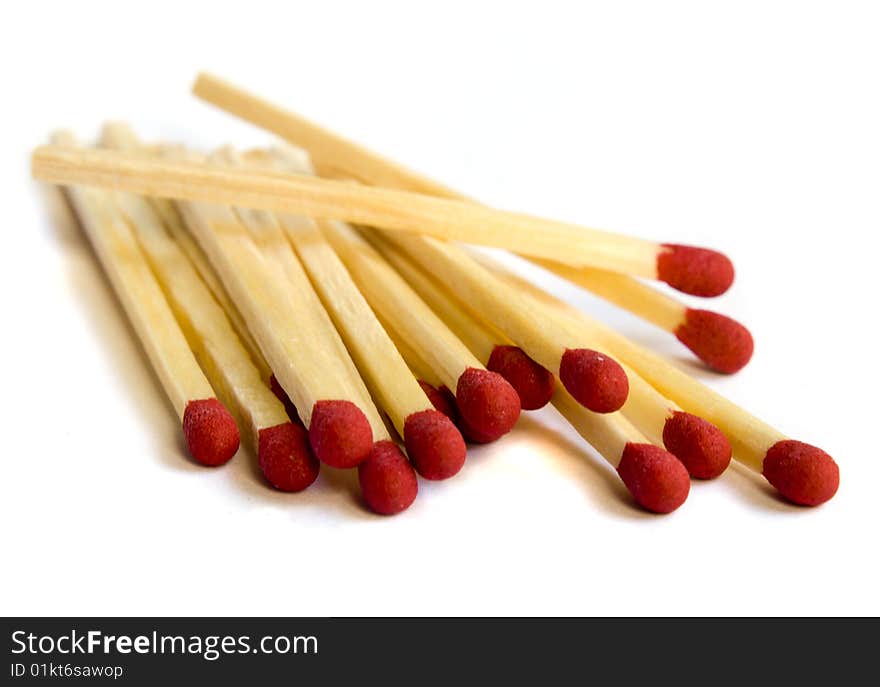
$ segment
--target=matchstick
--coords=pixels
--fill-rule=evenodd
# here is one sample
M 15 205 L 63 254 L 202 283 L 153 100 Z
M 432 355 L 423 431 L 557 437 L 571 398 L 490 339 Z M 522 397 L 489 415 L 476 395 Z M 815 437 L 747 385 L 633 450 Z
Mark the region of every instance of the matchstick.
M 529 256 L 546 258 L 577 266 L 587 265 L 663 281 L 695 295 L 718 295 L 728 288 L 733 278 L 732 264 L 723 254 L 699 248 L 662 244 L 511 212 L 503 212 L 474 204 L 404 191 L 360 185 L 302 175 L 249 169 L 220 169 L 198 161 L 159 160 L 112 151 L 84 150 L 74 151 L 52 146 L 40 146 L 32 154 L 32 173 L 35 178 L 54 183 L 92 185 L 146 195 L 223 204 L 343 221 L 397 231 L 504 248 Z
M 529 299 L 511 299 L 508 288 L 457 246 L 428 237 L 416 237 L 386 232 L 385 236 L 406 253 L 426 271 L 442 275 L 444 280 L 453 284 L 457 297 L 504 333 L 532 359 L 558 376 L 563 385 L 582 405 L 595 412 L 612 412 L 622 407 L 628 392 L 628 382 L 623 370 L 610 356 L 582 346 L 582 342 L 554 322 L 552 318 L 543 317 L 540 308 Z
M 244 422 L 261 470 L 267 481 L 280 490 L 294 492 L 303 490 L 314 482 L 319 472 L 319 462 L 312 454 L 305 431 L 300 425 L 291 422 L 282 403 L 269 388 L 223 311 L 180 246 L 170 234 L 155 209 L 144 197 L 122 193 L 116 195 L 116 199 L 168 300 L 180 326 L 202 369 L 227 406 L 233 408 Z M 101 143 L 110 147 L 121 143 L 121 125 L 105 126 Z
M 192 457 L 202 465 L 216 466 L 226 463 L 236 452 L 239 446 L 239 432 L 233 417 L 217 398 L 194 356 L 124 217 L 116 205 L 111 194 L 86 187 L 66 187 L 65 191 L 126 314 L 174 410 L 181 421 L 187 446 Z M 58 132 L 52 137 L 55 144 L 74 147 L 78 144 L 69 132 Z
M 622 413 L 597 414 L 583 407 L 558 383 L 552 402 L 557 410 L 581 435 L 617 472 L 637 503 L 646 509 L 659 514 L 669 513 L 677 509 L 688 497 L 690 486 L 689 475 L 683 464 L 670 452 L 650 443 Z
M 522 409 L 537 410 L 547 404 L 553 396 L 556 380 L 551 372 L 533 360 L 492 325 L 484 321 L 478 322 L 463 307 L 445 294 L 440 286 L 377 232 L 368 232 L 368 239 L 396 269 L 416 292 L 489 370 L 499 373 L 512 385 L 519 395 Z
M 193 264 L 202 280 L 207 285 L 215 299 L 220 304 L 242 343 L 246 348 L 253 362 L 258 368 L 263 379 L 271 383 L 272 373 L 243 319 L 201 249 L 192 237 L 173 202 L 165 198 L 147 197 L 147 201 L 159 216 L 168 232 Z M 110 122 L 103 127 L 102 140 L 108 148 L 124 151 L 135 152 L 148 150 L 128 125 L 122 122 Z
M 415 349 L 446 387 L 454 390 L 462 432 L 469 440 L 481 442 L 493 441 L 509 431 L 519 417 L 520 403 L 517 393 L 503 377 L 484 368 L 480 362 L 369 243 L 348 225 L 330 221 L 322 224 L 322 230 L 345 265 L 361 292 L 386 326 L 390 326 L 411 348 Z
M 629 392 L 621 411 L 652 443 L 663 446 L 681 460 L 692 476 L 701 479 L 711 479 L 720 475 L 729 465 L 731 458 L 731 446 L 719 429 L 696 416 L 684 412 L 671 401 L 665 398 L 633 370 L 623 366 L 629 381 Z M 422 297 L 464 342 L 475 341 L 476 345 L 492 336 L 488 332 L 486 321 L 453 300 L 454 289 L 445 292 L 429 279 L 427 275 L 398 254 L 396 259 L 390 256 L 392 248 L 386 258 L 411 282 Z M 595 338 L 587 327 L 579 327 L 575 332 L 577 339 L 595 345 Z M 538 312 L 541 321 L 553 320 L 553 311 L 548 313 Z M 502 268 L 486 257 L 486 267 L 493 266 L 495 271 Z M 533 307 L 539 311 L 547 307 L 537 301 Z M 517 297 L 514 302 L 521 304 L 523 298 Z M 554 379 L 551 374 L 551 390 Z
M 408 454 L 420 475 L 431 480 L 447 479 L 458 473 L 465 461 L 466 447 L 461 434 L 447 416 L 435 409 L 333 249 L 314 220 L 281 216 L 280 222 L 287 235 L 374 398 L 389 417 L 398 433 L 403 439 Z M 308 161 L 290 151 L 279 151 L 266 163 L 302 173 L 312 173 Z M 239 156 L 232 156 L 233 163 L 245 164 Z
M 660 357 L 558 299 L 526 280 L 517 277 L 508 271 L 495 273 L 509 286 L 544 302 L 554 308 L 561 322 L 578 329 L 587 324 L 597 337 L 616 355 L 658 390 L 686 410 L 712 423 L 722 430 L 732 444 L 734 459 L 765 477 L 787 500 L 799 505 L 818 506 L 833 497 L 839 485 L 839 468 L 831 456 L 815 446 L 791 439 Z
M 751 358 L 754 347 L 753 339 L 748 329 L 734 319 L 710 310 L 691 308 L 677 300 L 627 275 L 586 267 L 576 268 L 549 260 L 533 259 L 535 263 L 580 286 L 672 334 L 701 360 L 713 370 L 727 374 L 735 373 L 747 364 Z
M 540 236 L 516 235 L 505 236 L 504 231 L 518 232 L 521 227 L 511 222 L 510 226 L 494 225 L 497 232 L 492 239 L 505 243 L 486 243 L 526 254 L 574 265 L 588 265 L 666 282 L 678 290 L 698 296 L 718 296 L 729 288 L 734 276 L 732 263 L 723 254 L 710 250 L 674 244 L 654 244 L 634 239 L 617 240 L 623 238 L 612 234 L 557 225 L 543 225 L 546 234 Z M 314 124 L 294 113 L 276 106 L 217 77 L 203 73 L 198 75 L 192 90 L 195 95 L 230 113 L 276 134 L 293 144 L 307 149 L 321 175 L 336 178 L 352 178 L 371 185 L 399 189 L 459 201 L 469 201 L 467 197 Z M 466 235 L 441 235 L 425 229 L 423 233 L 443 238 L 478 243 L 485 242 Z M 575 245 L 582 245 L 587 255 L 580 253 Z M 391 228 L 379 222 L 361 222 Z M 536 224 L 532 234 L 540 230 Z

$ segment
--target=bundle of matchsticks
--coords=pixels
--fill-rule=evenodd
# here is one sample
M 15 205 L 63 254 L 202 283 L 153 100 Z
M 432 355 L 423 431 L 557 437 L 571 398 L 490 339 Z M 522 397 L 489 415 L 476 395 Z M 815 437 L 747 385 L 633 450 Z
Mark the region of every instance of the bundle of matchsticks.
M 821 449 L 788 438 L 660 357 L 551 295 L 468 243 L 511 251 L 672 333 L 712 370 L 733 374 L 747 363 L 754 347 L 748 329 L 723 314 L 689 307 L 645 282 L 654 279 L 690 295 L 712 298 L 729 289 L 734 267 L 722 253 L 702 248 L 654 242 L 488 208 L 213 76 L 199 75 L 193 90 L 199 97 L 282 138 L 284 145 L 242 152 L 228 147 L 206 154 L 167 144 L 143 144 L 125 124 L 107 124 L 96 147 L 82 147 L 64 131 L 32 154 L 33 177 L 62 186 L 181 422 L 189 453 L 202 465 L 221 466 L 237 452 L 243 430 L 269 486 L 296 493 L 316 481 L 321 465 L 357 470 L 364 504 L 378 514 L 396 514 L 411 506 L 418 493 L 418 479 L 445 480 L 462 470 L 468 443 L 494 442 L 512 430 L 522 410 L 536 410 L 550 403 L 617 472 L 638 505 L 657 514 L 675 511 L 687 498 L 691 478 L 714 479 L 735 459 L 765 477 L 787 501 L 817 506 L 834 496 L 840 479 L 836 462 Z

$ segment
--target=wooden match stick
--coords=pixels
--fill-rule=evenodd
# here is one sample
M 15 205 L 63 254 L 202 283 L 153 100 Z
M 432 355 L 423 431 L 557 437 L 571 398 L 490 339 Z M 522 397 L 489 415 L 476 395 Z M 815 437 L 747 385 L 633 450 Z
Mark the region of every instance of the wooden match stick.
M 124 217 L 110 194 L 93 189 L 80 187 L 67 187 L 65 191 L 125 312 L 129 319 L 171 404 L 181 421 L 188 449 L 193 458 L 204 465 L 215 466 L 226 463 L 239 448 L 239 432 L 233 417 L 217 398 L 194 356 Z M 51 138 L 59 145 L 76 147 L 75 138 L 68 132 L 58 132 Z
M 289 420 L 283 404 L 271 391 L 219 305 L 181 248 L 167 231 L 158 214 L 144 197 L 116 193 L 116 199 L 166 296 L 186 338 L 201 367 L 226 404 L 234 409 L 244 421 L 262 472 L 269 483 L 281 490 L 294 492 L 303 490 L 314 482 L 319 473 L 319 463 L 312 454 L 305 429 Z M 115 127 L 105 127 L 102 137 L 103 145 L 115 145 L 120 129 Z
M 652 443 L 663 446 L 683 462 L 691 476 L 700 479 L 712 479 L 721 475 L 728 467 L 732 454 L 731 444 L 718 427 L 698 416 L 684 411 L 673 401 L 663 395 L 649 383 L 635 370 L 621 362 L 629 381 L 629 393 L 621 411 Z M 559 324 L 577 338 L 602 351 L 611 350 L 583 318 L 569 318 L 561 319 Z M 475 251 L 469 251 L 475 260 L 491 273 L 504 276 L 506 282 L 520 283 L 526 281 L 490 257 Z M 519 297 L 532 300 L 539 311 L 542 320 L 555 320 L 559 318 L 558 308 L 548 305 L 545 297 L 534 298 L 529 291 Z
M 707 365 L 715 371 L 731 374 L 745 366 L 751 358 L 754 347 L 753 339 L 748 329 L 734 319 L 710 310 L 692 308 L 628 275 L 587 267 L 576 268 L 556 262 L 536 258 L 531 261 L 575 284 L 671 333 Z
M 53 146 L 41 146 L 32 155 L 32 173 L 35 178 L 54 183 L 92 185 L 139 194 L 215 203 L 345 221 L 392 230 L 509 249 L 529 256 L 546 258 L 578 266 L 589 265 L 649 278 L 659 278 L 677 287 L 708 284 L 724 292 L 732 279 L 732 267 L 725 256 L 704 249 L 665 245 L 516 213 L 497 211 L 474 204 L 396 190 L 365 186 L 307 176 L 250 169 L 221 169 L 197 161 L 159 160 L 112 151 L 88 150 L 73 151 Z
M 671 453 L 649 442 L 622 413 L 599 414 L 588 410 L 580 404 L 558 383 L 552 400 L 554 407 L 609 464 L 614 467 L 637 503 L 648 510 L 663 514 L 676 510 L 687 498 L 690 486 L 689 475 L 683 464 Z
M 478 321 L 458 303 L 447 295 L 439 285 L 396 248 L 377 232 L 370 232 L 366 235 L 371 242 L 404 278 L 416 292 L 489 370 L 499 373 L 512 385 L 519 395 L 522 408 L 526 410 L 535 410 L 547 405 L 554 393 L 555 381 L 553 374 L 531 358 L 496 328 L 486 321 Z
M 663 281 L 684 292 L 700 296 L 717 296 L 728 289 L 733 280 L 733 265 L 723 254 L 705 249 L 673 244 L 658 244 L 634 239 L 618 240 L 624 238 L 605 232 L 558 225 L 536 225 L 524 235 L 505 237 L 505 225 L 485 225 L 497 231 L 492 245 L 573 265 L 587 265 Z M 193 94 L 230 113 L 276 134 L 308 151 L 322 176 L 352 178 L 367 184 L 405 190 L 452 200 L 469 201 L 467 197 L 314 124 L 299 115 L 276 106 L 217 77 L 202 72 L 193 85 Z M 442 235 L 425 229 L 422 233 L 444 238 L 483 244 L 475 235 Z M 588 256 L 576 251 L 575 244 L 582 245 Z M 534 236 L 540 228 L 548 233 L 539 237 Z M 391 228 L 379 222 L 361 222 Z M 520 229 L 512 223 L 508 227 L 512 232 Z
M 554 308 L 562 324 L 578 329 L 586 324 L 609 349 L 624 362 L 636 370 L 653 386 L 684 409 L 701 417 L 719 427 L 732 443 L 733 458 L 765 477 L 787 500 L 800 505 L 817 506 L 833 497 L 839 485 L 839 468 L 831 456 L 817 447 L 791 439 L 660 357 L 551 295 L 530 282 L 505 271 L 495 274 L 520 292 L 541 300 Z
M 330 221 L 322 224 L 322 230 L 345 265 L 361 292 L 386 326 L 390 326 L 435 372 L 447 388 L 454 389 L 462 431 L 468 439 L 481 442 L 493 441 L 509 431 L 519 417 L 520 405 L 517 393 L 502 376 L 485 369 L 479 361 L 418 296 L 378 252 L 348 225 Z
M 403 250 L 426 271 L 441 275 L 444 280 L 454 284 L 457 297 L 499 329 L 532 359 L 558 376 L 565 387 L 581 404 L 595 412 L 614 412 L 624 404 L 628 391 L 628 384 L 625 372 L 612 358 L 589 348 L 550 318 L 543 317 L 541 309 L 529 299 L 512 300 L 507 287 L 457 246 L 428 237 L 417 237 L 386 233 L 386 237 Z
M 267 381 L 272 381 L 272 373 L 243 319 L 201 249 L 189 233 L 184 222 L 172 201 L 163 198 L 147 197 L 147 201 L 159 216 L 168 232 L 177 243 L 195 267 L 199 275 L 223 309 L 239 338 L 246 348 L 253 362 L 258 368 L 263 379 Z M 105 125 L 102 134 L 102 140 L 106 146 L 113 149 L 131 152 L 143 151 L 147 149 L 127 124 L 120 122 L 112 122 Z
M 388 415 L 405 444 L 408 454 L 420 475 L 431 480 L 446 479 L 458 473 L 465 461 L 466 447 L 462 436 L 446 415 L 435 409 L 333 249 L 314 220 L 307 218 L 289 218 L 282 216 L 280 222 L 348 349 L 373 396 Z M 275 156 L 264 163 L 307 174 L 312 172 L 307 159 L 287 151 L 276 151 Z M 231 156 L 233 164 L 245 164 L 241 156 Z

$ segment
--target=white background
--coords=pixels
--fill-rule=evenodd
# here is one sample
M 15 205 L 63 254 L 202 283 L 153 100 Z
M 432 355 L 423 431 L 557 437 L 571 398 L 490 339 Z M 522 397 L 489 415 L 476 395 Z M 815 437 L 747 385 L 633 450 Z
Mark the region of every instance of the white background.
M 880 24 L 875 4 L 843 2 L 619 3 L 191 3 L 154 3 L 24 2 L 4 16 L 0 39 L 3 126 L 0 141 L 5 248 L 1 250 L 3 432 L 0 609 L 4 614 L 879 614 L 877 524 L 877 233 L 880 228 Z M 663 240 L 716 246 L 734 257 L 739 277 L 730 293 L 706 305 L 738 317 L 752 328 L 758 346 L 752 364 L 732 379 L 693 372 L 792 436 L 822 446 L 839 460 L 842 478 L 838 496 L 819 510 L 785 506 L 761 480 L 735 467 L 715 483 L 694 484 L 688 502 L 674 515 L 659 518 L 636 510 L 615 475 L 549 408 L 523 418 L 515 432 L 493 446 L 472 450 L 463 473 L 447 483 L 424 483 L 415 506 L 395 519 L 365 513 L 351 493 L 353 476 L 325 470 L 315 487 L 301 495 L 283 495 L 264 487 L 246 450 L 222 470 L 199 469 L 182 454 L 179 426 L 80 234 L 52 222 L 28 170 L 28 152 L 59 125 L 90 138 L 106 118 L 127 118 L 143 135 L 204 145 L 265 143 L 267 136 L 195 100 L 187 91 L 199 69 L 210 69 L 491 204 Z M 668 335 L 543 275 L 544 284 L 688 366 L 688 353 Z

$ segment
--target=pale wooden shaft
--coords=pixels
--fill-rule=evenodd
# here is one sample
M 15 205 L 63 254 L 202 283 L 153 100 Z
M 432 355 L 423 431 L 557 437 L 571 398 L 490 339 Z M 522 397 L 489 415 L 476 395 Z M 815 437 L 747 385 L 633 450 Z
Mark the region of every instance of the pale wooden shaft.
M 377 314 L 380 322 L 405 361 L 408 367 L 417 380 L 425 382 L 436 388 L 444 387 L 444 382 L 440 377 L 423 358 L 418 352 L 405 342 L 390 324 Z
M 475 319 L 473 315 L 452 298 L 435 282 L 400 251 L 382 238 L 381 234 L 372 231 L 367 233 L 367 237 L 386 259 L 432 309 L 462 341 L 483 364 L 487 364 L 490 356 L 497 345 L 506 345 L 510 343 L 509 339 L 499 332 L 490 330 L 491 325 Z
M 260 373 L 229 322 L 226 315 L 183 252 L 167 232 L 158 216 L 143 197 L 127 194 L 118 194 L 117 199 L 137 238 L 200 365 L 221 399 L 246 425 L 252 445 L 257 448 L 259 430 L 289 422 L 284 406 L 260 377 Z
M 626 443 L 647 443 L 647 440 L 621 412 L 602 414 L 592 412 L 580 405 L 558 382 L 551 401 L 556 409 L 605 460 L 615 468 L 619 465 Z
M 685 322 L 687 308 L 683 303 L 636 279 L 627 275 L 600 269 L 587 267 L 574 267 L 557 262 L 535 258 L 535 263 L 571 282 L 588 290 L 600 297 L 667 331 L 674 333 Z
M 70 187 L 65 190 L 73 207 L 117 296 L 125 311 L 175 412 L 182 421 L 189 401 L 214 398 L 215 394 L 194 356 L 124 217 L 114 202 L 112 195 L 92 188 Z M 52 138 L 60 145 L 76 145 L 72 135 L 60 132 Z
M 372 307 L 403 341 L 416 351 L 449 389 L 455 392 L 459 376 L 468 368 L 483 368 L 482 364 L 402 278 L 367 241 L 346 224 L 331 221 L 321 225 L 328 239 Z
M 321 176 L 334 176 L 340 172 L 363 182 L 383 186 L 403 188 L 431 195 L 440 196 L 444 195 L 442 186 L 424 178 L 418 178 L 415 173 L 387 160 L 352 142 L 345 140 L 293 113 L 282 109 L 219 78 L 202 72 L 192 87 L 194 94 L 226 111 L 308 149 Z
M 300 175 L 245 169 L 221 169 L 197 161 L 159 160 L 112 151 L 73 151 L 52 146 L 43 146 L 33 151 L 32 172 L 36 178 L 55 183 L 94 185 L 141 194 L 217 203 L 339 220 L 405 232 L 505 248 L 530 256 L 547 258 L 574 265 L 590 265 L 656 279 L 656 258 L 660 247 L 653 242 L 527 215 L 495 210 L 469 203 L 391 189 L 366 186 Z
M 177 209 L 172 202 L 163 198 L 151 197 L 146 199 L 160 217 L 166 229 L 190 260 L 209 289 L 226 314 L 264 380 L 268 381 L 272 373 L 256 343 L 246 326 L 243 319 L 201 249 L 189 233 Z M 118 150 L 156 154 L 144 145 L 127 124 L 120 122 L 112 122 L 105 125 L 102 131 L 102 145 Z
M 170 202 L 163 199 L 150 199 L 162 201 L 172 212 L 169 219 L 164 220 L 170 234 L 190 260 L 209 289 L 223 309 L 242 343 L 246 348 L 251 359 L 259 370 L 261 378 L 268 384 L 272 371 L 237 307 L 233 302 L 204 252 L 193 238 L 176 208 Z

